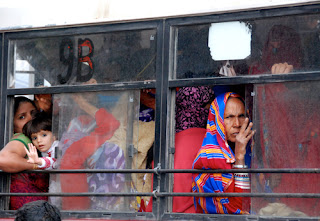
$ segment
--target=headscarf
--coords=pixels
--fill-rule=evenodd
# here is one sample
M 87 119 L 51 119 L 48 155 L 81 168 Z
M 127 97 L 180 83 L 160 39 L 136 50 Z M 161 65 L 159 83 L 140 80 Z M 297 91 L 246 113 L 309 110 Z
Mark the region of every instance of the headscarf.
M 235 156 L 226 139 L 226 134 L 224 122 L 224 113 L 227 100 L 232 97 L 235 98 L 242 98 L 237 94 L 232 92 L 228 92 L 218 96 L 212 103 L 211 105 L 207 123 L 207 128 L 206 135 L 203 141 L 202 146 L 197 155 L 193 163 L 193 169 L 231 169 L 232 165 L 235 161 Z M 215 173 L 213 174 L 202 173 L 198 174 L 193 174 L 193 192 L 204 193 L 212 193 L 233 192 L 226 190 L 232 185 L 231 189 L 234 188 L 234 178 L 232 173 Z M 230 204 L 228 197 L 195 197 L 196 210 L 197 212 L 212 213 L 230 213 L 239 214 L 243 213 L 241 209 L 236 206 Z M 251 152 L 247 148 L 247 153 Z

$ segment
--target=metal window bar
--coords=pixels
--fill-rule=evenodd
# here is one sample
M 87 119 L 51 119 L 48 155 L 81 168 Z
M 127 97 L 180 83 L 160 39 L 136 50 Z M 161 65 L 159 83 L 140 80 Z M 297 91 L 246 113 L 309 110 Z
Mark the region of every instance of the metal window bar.
M 88 192 L 84 193 L 4 193 L 6 192 L 0 193 L 0 196 L 61 196 L 65 197 L 84 196 L 116 196 L 121 197 L 144 196 L 148 196 L 156 198 L 161 197 L 186 196 L 217 197 L 246 197 L 289 198 L 320 198 L 320 193 L 203 193 L 169 192 L 164 192 L 154 191 L 150 192 L 120 193 L 116 192 L 100 193 L 92 193 Z M 227 169 L 205 170 L 183 169 L 164 169 L 157 168 L 153 169 L 120 169 L 122 170 L 114 169 L 89 169 L 57 170 L 48 170 L 43 171 L 41 170 L 25 171 L 22 173 L 126 173 L 152 173 L 156 175 L 164 174 L 169 173 L 238 173 L 240 169 Z M 241 173 L 316 173 L 316 174 L 320 173 L 320 168 L 308 168 L 298 169 L 284 168 L 282 169 L 241 169 Z
M 285 168 L 277 169 L 273 168 L 253 169 L 217 169 L 213 170 L 213 169 L 209 170 L 199 169 L 164 169 L 157 168 L 153 169 L 77 169 L 61 170 L 57 169 L 53 170 L 36 170 L 24 171 L 20 173 L 152 173 L 156 174 L 171 173 L 239 173 L 241 170 L 241 173 L 320 173 L 320 168 Z M 7 173 L 2 171 L 0 169 L 0 173 Z

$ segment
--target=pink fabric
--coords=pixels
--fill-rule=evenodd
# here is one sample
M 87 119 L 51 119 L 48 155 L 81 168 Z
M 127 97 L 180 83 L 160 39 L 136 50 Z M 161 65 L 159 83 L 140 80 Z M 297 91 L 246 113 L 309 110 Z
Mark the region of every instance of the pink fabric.
M 198 86 L 196 87 L 184 87 L 180 88 L 177 92 L 176 99 L 176 133 L 177 133 L 189 128 L 205 128 L 209 111 L 205 106 L 205 105 L 209 103 L 210 99 L 213 97 L 214 93 L 210 86 Z

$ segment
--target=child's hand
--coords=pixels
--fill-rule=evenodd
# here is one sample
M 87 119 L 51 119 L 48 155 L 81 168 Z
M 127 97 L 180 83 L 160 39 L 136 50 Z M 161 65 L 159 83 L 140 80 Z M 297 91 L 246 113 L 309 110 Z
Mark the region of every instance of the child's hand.
M 39 159 L 36 147 L 31 143 L 28 144 L 29 150 L 25 147 L 24 147 L 26 151 L 26 153 L 28 157 L 28 158 L 27 162 L 29 163 L 36 164 L 40 165 L 41 164 L 41 160 Z

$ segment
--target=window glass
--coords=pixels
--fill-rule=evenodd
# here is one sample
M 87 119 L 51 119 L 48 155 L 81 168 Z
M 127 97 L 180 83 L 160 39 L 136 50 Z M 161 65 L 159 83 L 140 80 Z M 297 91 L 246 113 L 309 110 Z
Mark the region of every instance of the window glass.
M 154 118 L 149 117 L 149 121 L 143 121 L 139 118 L 140 106 L 140 90 L 110 92 L 96 92 L 65 94 L 54 94 L 54 102 L 53 113 L 54 131 L 59 140 L 58 153 L 59 169 L 143 169 L 147 168 L 147 163 L 151 166 L 150 157 L 152 160 L 152 155 L 147 159 L 148 152 L 152 148 L 154 140 Z M 97 173 L 91 173 L 87 174 L 65 174 L 51 175 L 50 192 L 74 193 L 86 192 L 99 193 L 110 193 L 108 192 L 126 193 L 134 191 L 143 192 L 151 192 L 151 188 L 152 176 L 147 177 L 143 174 Z M 116 197 L 95 196 L 91 197 L 50 197 L 54 204 L 65 210 L 97 210 L 120 211 L 138 211 L 140 204 L 136 197 Z
M 320 14 L 311 14 L 313 15 L 293 16 L 287 16 L 263 19 L 217 23 L 211 23 L 199 25 L 182 26 L 176 28 L 176 41 L 174 51 L 174 60 L 175 64 L 172 73 L 172 79 L 210 77 L 249 75 L 277 73 L 283 73 L 303 71 L 317 71 L 320 63 L 320 52 L 319 28 Z M 274 64 L 287 62 L 286 70 L 272 69 Z
M 233 85 L 211 86 L 198 86 L 177 88 L 174 90 L 175 102 L 175 123 L 173 124 L 171 129 L 175 135 L 174 136 L 174 141 L 171 141 L 175 148 L 174 152 L 173 163 L 169 162 L 174 169 L 191 169 L 204 142 L 206 142 L 204 139 L 212 126 L 211 124 L 209 127 L 209 112 L 214 110 L 212 105 L 215 98 L 228 92 L 234 92 L 241 96 L 245 102 L 246 109 L 252 110 L 251 105 L 250 87 L 242 85 Z M 195 180 L 194 174 L 188 173 L 174 173 L 172 180 L 173 186 L 171 190 L 174 192 L 183 192 L 188 193 L 197 192 L 192 182 Z M 172 197 L 172 212 L 185 213 L 196 213 L 194 197 L 176 197 Z M 217 169 L 214 164 L 209 165 L 207 163 L 205 169 Z M 211 191 L 210 187 L 214 186 L 214 184 L 206 186 L 206 191 L 210 192 Z M 210 202 L 210 196 L 206 199 Z
M 130 81 L 155 80 L 156 40 L 156 30 L 143 30 L 141 31 L 128 31 L 100 34 L 93 34 L 73 36 L 38 38 L 10 41 L 10 53 L 9 70 L 10 76 L 8 84 L 8 88 L 27 88 L 44 86 L 67 85 L 79 84 L 87 81 L 91 78 L 95 78 L 100 83 L 106 83 L 124 81 Z
M 257 131 L 255 139 L 253 168 L 318 168 L 320 158 L 318 153 L 320 142 L 320 117 L 319 113 L 320 103 L 320 95 L 314 91 L 319 91 L 319 82 L 294 82 L 290 83 L 282 83 L 263 85 L 255 85 L 255 94 L 254 99 L 255 109 L 253 121 Z M 252 192 L 273 193 L 319 193 L 320 183 L 318 182 L 319 178 L 317 174 L 265 173 L 252 174 Z M 286 215 L 299 216 L 297 215 L 320 216 L 320 200 L 307 198 L 281 198 L 277 199 L 273 198 L 252 198 L 252 207 L 255 212 L 267 215 L 278 207 L 283 207 L 287 212 L 291 211 Z

